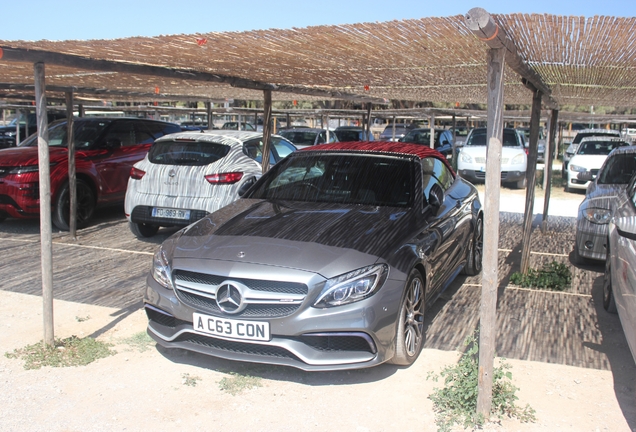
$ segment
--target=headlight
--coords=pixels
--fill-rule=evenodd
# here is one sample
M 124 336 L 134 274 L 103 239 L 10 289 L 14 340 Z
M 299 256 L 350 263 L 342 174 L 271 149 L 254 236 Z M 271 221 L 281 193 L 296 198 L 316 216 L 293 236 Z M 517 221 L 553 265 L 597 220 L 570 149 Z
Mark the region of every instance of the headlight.
M 163 246 L 161 246 L 153 256 L 152 273 L 154 280 L 164 287 L 170 289 L 174 289 L 172 282 L 171 275 L 171 262 L 168 258 Z
M 518 154 L 512 159 L 511 164 L 515 165 L 518 164 L 522 164 L 524 161 L 525 154 Z
M 322 308 L 338 306 L 351 303 L 362 300 L 371 296 L 382 286 L 386 279 L 388 274 L 388 267 L 385 263 L 362 268 L 328 280 L 325 285 L 321 293 L 313 306 Z
M 32 166 L 16 167 L 14 168 L 9 171 L 9 174 L 23 174 L 37 172 L 39 171 L 39 165 L 30 165 Z M 57 164 L 57 162 L 52 162 L 54 163 L 50 163 L 50 168 L 51 168 Z
M 469 164 L 473 163 L 473 159 L 471 155 L 467 153 L 463 152 L 460 153 L 460 158 L 461 162 L 467 163 Z
M 584 210 L 583 214 L 586 219 L 591 222 L 597 224 L 608 224 L 611 218 L 611 214 L 610 210 L 601 208 L 595 208 L 591 207 Z
M 4 135 L 11 137 L 12 137 L 16 136 L 16 132 L 14 131 L 10 131 L 12 132 L 5 132 Z
M 569 167 L 570 170 L 576 172 L 584 172 L 588 170 L 584 167 L 579 166 L 570 164 Z

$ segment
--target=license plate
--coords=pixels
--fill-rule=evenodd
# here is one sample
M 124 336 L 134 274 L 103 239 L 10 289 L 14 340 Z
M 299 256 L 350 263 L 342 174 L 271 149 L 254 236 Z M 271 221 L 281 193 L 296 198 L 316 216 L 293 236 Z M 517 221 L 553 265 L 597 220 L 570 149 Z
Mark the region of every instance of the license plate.
M 480 172 L 483 172 L 481 173 L 485 172 L 485 167 L 483 166 L 480 167 Z
M 209 316 L 197 313 L 193 313 L 193 327 L 196 332 L 211 336 L 217 336 L 234 339 L 261 341 L 270 341 L 270 329 L 269 322 L 262 322 L 231 319 Z
M 152 208 L 152 216 L 162 218 L 182 219 L 189 220 L 190 218 L 190 210 L 186 210 L 166 208 Z

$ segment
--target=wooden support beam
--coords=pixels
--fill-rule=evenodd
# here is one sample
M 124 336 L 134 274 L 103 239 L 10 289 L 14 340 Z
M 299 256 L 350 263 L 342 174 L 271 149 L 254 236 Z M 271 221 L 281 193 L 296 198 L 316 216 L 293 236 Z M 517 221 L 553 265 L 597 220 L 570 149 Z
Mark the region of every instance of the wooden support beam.
M 533 100 L 530 124 L 529 152 L 527 160 L 526 183 L 526 197 L 524 218 L 521 247 L 522 247 L 520 269 L 521 273 L 526 274 L 529 268 L 530 250 L 530 240 L 532 228 L 533 212 L 536 184 L 536 169 L 538 146 L 539 127 L 541 111 L 541 103 L 542 95 L 540 91 L 535 89 L 533 93 Z
M 548 214 L 549 204 L 551 192 L 553 169 L 552 170 L 553 162 L 553 155 L 555 155 L 555 150 L 557 146 L 557 139 L 556 139 L 558 123 L 558 118 L 559 110 L 552 110 L 550 120 L 548 142 L 545 150 L 544 187 L 545 194 L 544 199 L 544 204 L 542 225 L 541 227 L 543 232 L 547 232 Z
M 50 347 L 54 346 L 53 297 L 52 240 L 50 170 L 48 122 L 45 88 L 45 67 L 44 63 L 39 62 L 34 64 L 34 75 L 35 83 L 38 148 L 40 215 L 41 259 L 43 305 L 44 333 L 44 343 Z
M 73 114 L 73 109 L 74 105 L 72 92 L 66 92 L 66 99 L 67 133 L 68 163 L 68 174 L 69 188 L 70 204 L 69 231 L 70 237 L 76 241 L 77 213 L 77 201 L 76 178 L 76 168 L 74 139 L 73 126 L 74 121 Z
M 484 215 L 484 244 L 482 278 L 482 288 L 480 308 L 479 352 L 478 390 L 477 413 L 489 418 L 492 405 L 492 395 L 495 343 L 497 334 L 496 325 L 496 312 L 498 276 L 499 206 L 500 201 L 501 159 L 503 132 L 503 76 L 505 56 L 506 52 L 503 48 L 488 50 L 487 60 L 488 74 L 487 78 L 488 88 L 488 113 L 487 132 L 488 148 L 486 164 Z
M 208 125 L 207 129 L 210 130 L 214 129 L 213 122 L 212 116 L 213 118 L 212 102 L 210 101 L 206 101 L 205 103 L 207 116 L 208 122 L 207 120 Z
M 485 42 L 490 48 L 495 49 L 502 48 L 506 50 L 506 64 L 523 78 L 529 81 L 536 88 L 540 90 L 544 98 L 544 103 L 548 108 L 557 109 L 558 103 L 551 97 L 551 91 L 541 78 L 525 61 L 518 53 L 517 49 L 514 43 L 507 35 L 504 29 L 496 23 L 490 14 L 482 8 L 477 7 L 470 10 L 466 15 L 466 23 L 471 31 L 481 40 Z
M 272 99 L 272 95 L 271 90 L 264 90 L 263 130 L 262 170 L 263 174 L 269 170 L 270 147 L 271 139 Z

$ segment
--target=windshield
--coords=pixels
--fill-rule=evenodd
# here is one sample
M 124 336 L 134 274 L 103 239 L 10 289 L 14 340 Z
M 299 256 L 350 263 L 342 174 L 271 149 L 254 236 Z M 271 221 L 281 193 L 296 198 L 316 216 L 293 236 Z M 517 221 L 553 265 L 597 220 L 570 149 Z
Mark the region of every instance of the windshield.
M 166 141 L 156 142 L 151 148 L 148 154 L 148 159 L 151 163 L 160 164 L 191 166 L 201 166 L 213 163 L 226 156 L 231 148 L 227 145 L 210 142 L 198 141 L 184 141 L 176 140 L 174 141 Z
M 285 159 L 269 171 L 248 198 L 310 202 L 360 204 L 379 206 L 411 207 L 413 192 L 413 175 L 412 162 L 401 158 L 383 156 L 344 154 L 326 154 L 307 152 L 308 153 Z
M 316 140 L 317 132 L 309 131 L 286 130 L 279 132 L 279 134 L 290 141 L 296 145 L 314 145 Z
M 597 183 L 600 184 L 628 184 L 631 178 L 636 171 L 636 153 L 621 153 L 609 157 L 599 173 Z
M 581 143 L 576 154 L 580 155 L 607 155 L 613 150 L 618 147 L 626 145 L 624 142 L 616 141 L 588 141 Z
M 466 146 L 486 146 L 486 141 L 487 129 L 474 129 L 470 135 L 466 143 Z M 504 129 L 503 134 L 503 141 L 502 145 L 505 147 L 521 147 L 521 145 L 517 138 L 517 134 L 514 130 Z
M 76 149 L 84 149 L 92 147 L 102 134 L 102 133 L 112 121 L 107 120 L 103 121 L 75 121 L 73 124 L 74 143 Z M 49 147 L 67 147 L 67 121 L 60 122 L 49 125 Z M 37 134 L 34 134 L 20 144 L 20 146 L 38 146 Z

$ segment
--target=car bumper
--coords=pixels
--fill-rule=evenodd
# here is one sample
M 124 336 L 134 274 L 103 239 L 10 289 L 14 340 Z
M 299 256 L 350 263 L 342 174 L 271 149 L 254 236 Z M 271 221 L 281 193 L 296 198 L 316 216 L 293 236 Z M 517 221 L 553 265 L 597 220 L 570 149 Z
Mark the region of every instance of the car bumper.
M 180 209 L 183 210 L 187 210 L 191 213 L 189 219 L 184 219 L 161 217 L 156 217 L 152 215 L 153 206 L 141 206 L 136 206 L 128 216 L 129 220 L 134 223 L 142 223 L 161 226 L 180 226 L 185 227 L 195 222 L 209 214 L 206 210 L 187 209 Z
M 211 312 L 204 303 L 210 299 L 201 300 L 200 306 L 192 307 L 189 299 L 185 301 L 181 291 L 164 288 L 149 275 L 144 299 L 146 312 L 149 319 L 148 334 L 160 345 L 167 348 L 179 348 L 225 359 L 258 363 L 290 366 L 310 371 L 342 370 L 363 368 L 378 365 L 393 357 L 397 318 L 404 282 L 388 279 L 383 287 L 374 295 L 367 299 L 347 305 L 322 309 L 311 307 L 314 297 L 311 290 L 301 305 L 287 316 L 238 318 L 259 322 L 268 321 L 272 337 L 266 341 L 249 341 L 206 335 L 196 331 L 193 326 L 193 316 L 195 312 L 222 319 L 237 317 Z
M 474 170 L 468 169 L 461 169 L 457 171 L 461 177 L 470 181 L 479 183 L 485 181 L 486 175 L 485 171 Z M 501 171 L 501 183 L 516 182 L 525 178 L 527 172 L 523 171 Z
M 606 257 L 606 247 L 608 232 L 608 224 L 593 224 L 585 220 L 578 222 L 577 227 L 575 243 L 578 253 L 581 257 L 593 260 L 605 261 Z

